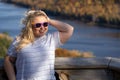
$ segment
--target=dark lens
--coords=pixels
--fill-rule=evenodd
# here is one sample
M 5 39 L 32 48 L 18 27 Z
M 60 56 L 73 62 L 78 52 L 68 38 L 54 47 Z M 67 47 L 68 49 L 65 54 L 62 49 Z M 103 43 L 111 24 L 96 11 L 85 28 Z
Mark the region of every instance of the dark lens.
M 35 27 L 37 28 L 41 26 L 40 22 L 39 24 L 38 22 Z
M 48 23 L 46 22 L 42 24 L 44 25 L 42 26 L 47 27 L 48 25 Z

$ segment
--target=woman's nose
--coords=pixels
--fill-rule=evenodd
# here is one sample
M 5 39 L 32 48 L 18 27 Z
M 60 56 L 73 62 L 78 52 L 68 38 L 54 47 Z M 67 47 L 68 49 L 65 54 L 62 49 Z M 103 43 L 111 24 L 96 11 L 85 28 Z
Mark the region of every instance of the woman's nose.
M 41 25 L 40 29 L 42 29 L 43 31 L 44 28 L 45 27 Z

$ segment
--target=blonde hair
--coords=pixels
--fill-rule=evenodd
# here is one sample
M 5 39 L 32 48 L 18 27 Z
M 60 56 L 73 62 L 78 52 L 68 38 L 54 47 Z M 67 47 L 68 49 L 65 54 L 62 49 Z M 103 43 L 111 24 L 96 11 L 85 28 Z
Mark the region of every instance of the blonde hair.
M 30 10 L 26 12 L 25 17 L 22 21 L 22 24 L 26 25 L 25 26 L 22 30 L 20 35 L 19 38 L 20 39 L 16 47 L 16 51 L 18 51 L 28 44 L 33 42 L 35 38 L 33 33 L 32 26 L 32 21 L 33 21 L 35 17 L 40 16 L 44 16 L 47 20 L 48 18 L 48 17 L 44 11 L 38 10 Z

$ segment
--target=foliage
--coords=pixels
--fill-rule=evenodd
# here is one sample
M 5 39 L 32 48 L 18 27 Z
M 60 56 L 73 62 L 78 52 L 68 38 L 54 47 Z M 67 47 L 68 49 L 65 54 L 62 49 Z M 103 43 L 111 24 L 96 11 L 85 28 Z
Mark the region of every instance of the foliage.
M 103 24 L 101 20 L 100 18 L 99 20 L 99 17 L 103 17 L 101 18 L 105 20 L 103 21 L 107 21 L 104 23 L 107 24 L 114 25 L 112 24 L 111 23 L 111 21 L 116 23 L 113 24 L 117 26 L 119 26 L 120 20 L 120 8 L 119 10 L 120 4 L 120 0 L 10 0 L 12 2 L 16 4 L 18 4 L 22 6 L 24 5 L 25 7 L 25 5 L 31 7 L 33 7 L 45 10 L 51 11 L 56 15 L 58 15 L 59 12 L 63 17 L 63 14 L 70 18 L 77 18 L 78 19 L 85 22 L 90 22 Z M 9 1 L 9 0 L 5 0 L 8 1 Z M 117 19 L 117 23 L 116 21 Z M 74 17 L 73 16 L 74 14 Z M 84 16 L 86 17 L 83 17 Z M 90 18 L 92 19 L 89 19 Z
M 5 55 L 10 44 L 12 40 L 12 38 L 11 38 L 6 34 L 8 33 L 3 33 L 5 34 L 0 34 L 0 58 L 5 56 Z
M 86 57 L 86 58 L 90 57 L 94 57 L 94 55 L 90 52 L 81 52 L 77 50 L 70 50 L 59 48 L 57 49 L 56 49 L 55 53 L 57 58 L 58 57 Z

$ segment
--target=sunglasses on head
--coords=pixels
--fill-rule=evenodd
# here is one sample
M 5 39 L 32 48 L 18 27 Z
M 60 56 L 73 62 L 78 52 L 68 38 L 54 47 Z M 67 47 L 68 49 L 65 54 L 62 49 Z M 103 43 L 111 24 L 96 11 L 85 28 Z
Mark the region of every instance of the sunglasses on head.
M 48 26 L 48 22 L 45 22 L 41 23 L 37 23 L 33 25 L 36 29 L 37 28 L 42 27 L 40 26 L 47 27 Z

